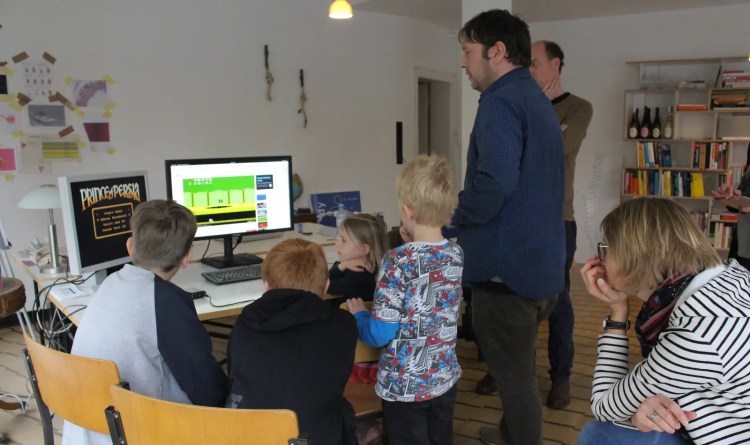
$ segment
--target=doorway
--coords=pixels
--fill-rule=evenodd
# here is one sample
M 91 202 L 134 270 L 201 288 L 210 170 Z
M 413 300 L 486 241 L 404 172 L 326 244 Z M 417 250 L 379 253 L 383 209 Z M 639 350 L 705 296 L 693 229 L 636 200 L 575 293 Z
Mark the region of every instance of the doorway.
M 455 112 L 453 92 L 453 81 L 452 77 L 435 73 L 418 73 L 417 78 L 417 140 L 418 154 L 439 155 L 447 159 L 453 169 L 456 185 L 460 185 L 461 171 L 459 139 L 455 133 L 457 128 L 459 128 Z

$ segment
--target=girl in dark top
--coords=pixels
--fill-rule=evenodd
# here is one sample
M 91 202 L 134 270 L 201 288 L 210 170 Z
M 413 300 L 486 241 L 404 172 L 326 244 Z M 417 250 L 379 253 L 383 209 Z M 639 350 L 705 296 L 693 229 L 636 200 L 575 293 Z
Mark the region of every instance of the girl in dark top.
M 330 283 L 327 293 L 338 298 L 331 299 L 332 306 L 337 307 L 347 299 L 355 297 L 361 298 L 366 301 L 372 301 L 375 288 L 375 280 L 380 262 L 387 249 L 385 241 L 386 227 L 384 223 L 372 215 L 364 213 L 358 213 L 350 216 L 342 222 L 336 241 L 336 249 L 339 259 L 329 270 L 329 277 Z

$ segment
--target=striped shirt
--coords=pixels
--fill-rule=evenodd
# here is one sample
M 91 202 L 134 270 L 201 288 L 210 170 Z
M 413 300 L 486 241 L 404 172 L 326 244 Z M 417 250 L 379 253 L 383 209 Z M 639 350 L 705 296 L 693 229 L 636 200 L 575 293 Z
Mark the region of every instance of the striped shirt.
M 688 434 L 696 444 L 719 444 L 750 443 L 750 273 L 733 260 L 724 271 L 682 301 L 671 314 L 668 326 L 649 356 L 628 373 L 628 337 L 620 335 L 604 334 L 599 337 L 597 363 L 594 375 L 591 402 L 592 412 L 599 421 L 629 420 L 645 399 L 660 392 L 675 400 L 684 410 L 695 411 L 698 415 L 687 427 Z

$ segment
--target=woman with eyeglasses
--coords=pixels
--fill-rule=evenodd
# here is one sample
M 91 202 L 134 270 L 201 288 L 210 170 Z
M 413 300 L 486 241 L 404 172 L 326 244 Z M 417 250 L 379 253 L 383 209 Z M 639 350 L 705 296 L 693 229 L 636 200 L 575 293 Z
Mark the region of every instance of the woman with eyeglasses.
M 579 444 L 709 444 L 750 443 L 750 273 L 733 259 L 726 266 L 686 210 L 671 200 L 660 198 L 639 198 L 625 202 L 606 216 L 600 225 L 604 238 L 597 250 L 597 255 L 583 266 L 581 273 L 588 293 L 609 305 L 609 312 L 603 320 L 604 333 L 599 337 L 597 362 L 593 382 L 591 409 L 598 421 L 586 425 L 579 436 Z M 645 301 L 635 320 L 634 329 L 645 359 L 628 371 L 628 337 L 630 331 L 629 295 Z

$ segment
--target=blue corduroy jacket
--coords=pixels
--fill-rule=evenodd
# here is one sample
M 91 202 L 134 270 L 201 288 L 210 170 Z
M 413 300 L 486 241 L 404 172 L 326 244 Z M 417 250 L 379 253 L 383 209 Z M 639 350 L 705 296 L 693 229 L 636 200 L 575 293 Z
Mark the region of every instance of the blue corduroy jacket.
M 469 285 L 498 278 L 519 295 L 534 299 L 548 299 L 558 294 L 564 287 L 565 237 L 563 215 L 564 193 L 564 149 L 560 126 L 551 103 L 531 77 L 528 68 L 520 67 L 504 75 L 481 94 L 468 150 L 465 182 L 452 223 L 458 230 L 458 242 L 465 254 L 463 281 Z

